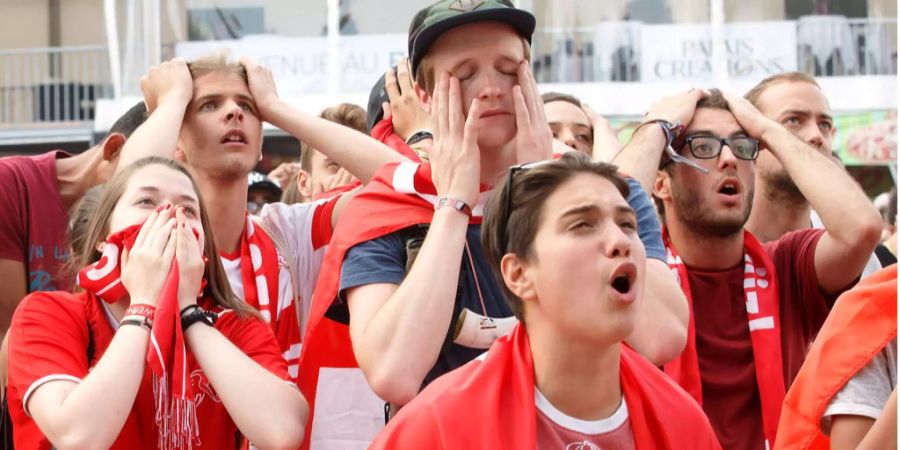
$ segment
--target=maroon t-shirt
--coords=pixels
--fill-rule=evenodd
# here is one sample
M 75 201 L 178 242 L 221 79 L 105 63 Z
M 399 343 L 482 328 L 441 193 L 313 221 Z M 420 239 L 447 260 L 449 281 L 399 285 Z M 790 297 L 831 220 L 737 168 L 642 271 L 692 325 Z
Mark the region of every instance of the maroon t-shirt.
M 59 192 L 55 160 L 69 155 L 59 150 L 35 156 L 19 156 L 0 158 L 0 259 L 20 261 L 26 264 L 28 292 L 63 290 L 68 291 L 74 286 L 73 280 L 60 278 L 59 269 L 68 260 L 70 253 L 67 238 L 68 214 Z
M 742 449 L 765 450 L 759 390 L 757 384 L 743 288 L 744 264 L 742 260 L 735 268 L 718 271 L 688 269 L 696 328 L 696 339 L 702 385 L 703 406 L 724 449 L 733 450 Z M 774 265 L 778 277 L 781 327 L 782 355 L 784 366 L 785 387 L 789 387 L 803 362 L 809 346 L 814 339 L 838 293 L 825 296 L 821 291 L 815 270 L 815 248 L 824 230 L 810 229 L 790 233 L 764 246 Z

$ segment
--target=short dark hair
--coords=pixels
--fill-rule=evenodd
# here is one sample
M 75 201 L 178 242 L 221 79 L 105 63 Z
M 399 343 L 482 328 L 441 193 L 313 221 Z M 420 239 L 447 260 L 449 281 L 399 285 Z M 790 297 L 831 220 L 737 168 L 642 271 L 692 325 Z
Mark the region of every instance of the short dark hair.
M 760 82 L 748 91 L 744 97 L 759 109 L 759 99 L 763 92 L 772 85 L 781 82 L 805 82 L 813 85 L 820 89 L 821 87 L 812 76 L 801 72 L 785 72 L 769 76 Z
M 148 116 L 145 103 L 141 101 L 132 106 L 129 110 L 117 119 L 110 129 L 107 135 L 114 133 L 118 133 L 123 135 L 127 138 L 145 121 Z
M 522 301 L 510 291 L 503 280 L 500 263 L 505 254 L 512 253 L 525 260 L 531 259 L 534 240 L 542 217 L 546 200 L 564 183 L 575 176 L 583 173 L 596 175 L 611 181 L 626 200 L 630 191 L 626 181 L 617 172 L 616 166 L 601 162 L 592 161 L 587 155 L 577 152 L 567 152 L 559 160 L 546 163 L 520 173 L 514 177 L 509 187 L 505 184 L 493 193 L 486 206 L 481 231 L 481 240 L 488 261 L 516 317 L 523 319 Z M 506 208 L 511 194 L 513 200 L 507 213 Z
M 577 97 L 567 94 L 555 92 L 548 92 L 541 95 L 542 100 L 544 104 L 557 101 L 561 101 L 571 103 L 579 108 L 583 108 L 582 103 Z

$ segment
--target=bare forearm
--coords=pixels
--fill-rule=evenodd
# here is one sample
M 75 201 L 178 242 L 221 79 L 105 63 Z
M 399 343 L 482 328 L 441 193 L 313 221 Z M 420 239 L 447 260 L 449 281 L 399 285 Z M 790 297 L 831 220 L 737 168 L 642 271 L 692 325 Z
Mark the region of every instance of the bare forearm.
M 627 339 L 628 343 L 652 363 L 661 366 L 678 356 L 686 344 L 689 309 L 686 299 L 668 267 L 664 262 L 654 259 L 648 259 L 647 263 L 643 299 L 634 333 Z
M 792 179 L 819 215 L 829 235 L 839 241 L 849 245 L 859 245 L 861 239 L 868 250 L 864 253 L 870 253 L 874 248 L 880 235 L 881 218 L 877 210 L 862 190 L 848 174 L 830 160 L 780 126 L 774 126 L 767 130 L 763 139 L 788 172 Z
M 465 234 L 468 223 L 465 216 L 449 208 L 445 208 L 436 212 L 430 229 L 413 266 L 401 285 L 371 319 L 356 347 L 361 366 L 366 370 L 368 378 L 377 385 L 389 384 L 398 387 L 379 394 L 386 396 L 385 400 L 400 404 L 406 404 L 417 391 L 423 380 L 437 359 L 452 318 L 454 300 L 458 286 L 460 263 L 465 243 Z M 403 379 L 402 383 L 382 383 L 388 380 Z
M 896 387 L 888 400 L 880 416 L 874 423 L 860 443 L 856 450 L 884 450 L 897 448 L 897 408 Z
M 620 171 L 636 179 L 644 190 L 649 193 L 653 191 L 660 160 L 666 143 L 662 130 L 657 125 L 649 124 L 638 129 L 630 140 L 615 156 L 612 161 Z
M 57 447 L 66 448 L 83 446 L 90 448 L 109 448 L 120 433 L 132 408 L 145 368 L 145 360 L 149 342 L 149 332 L 141 327 L 126 325 L 117 331 L 106 351 L 89 374 L 55 405 L 37 397 L 41 389 L 35 393 L 29 406 L 33 416 L 43 432 Z M 46 386 L 52 390 L 56 387 Z
M 141 126 L 137 128 L 123 146 L 117 170 L 121 170 L 133 162 L 146 157 L 155 156 L 172 159 L 175 152 L 181 127 L 184 117 L 187 105 L 185 101 L 174 98 L 163 100 L 157 108 Z
M 285 102 L 278 100 L 268 107 L 265 116 L 265 120 L 303 141 L 332 159 L 364 183 L 368 182 L 377 170 L 389 162 L 397 162 L 405 160 L 401 155 L 382 143 L 364 134 L 352 129 L 300 111 Z
M 307 405 L 299 391 L 264 368 L 243 353 L 216 329 L 197 323 L 186 330 L 185 336 L 192 353 L 222 401 L 232 419 L 243 434 L 257 447 L 261 449 L 298 447 L 302 439 L 308 411 Z

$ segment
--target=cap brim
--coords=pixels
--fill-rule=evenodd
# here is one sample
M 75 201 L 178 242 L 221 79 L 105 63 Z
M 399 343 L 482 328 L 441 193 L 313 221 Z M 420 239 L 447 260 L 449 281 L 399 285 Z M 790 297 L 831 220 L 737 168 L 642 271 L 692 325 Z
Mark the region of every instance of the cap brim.
M 492 9 L 477 10 L 443 20 L 420 31 L 415 37 L 411 54 L 412 58 L 412 72 L 414 77 L 421 60 L 429 48 L 442 34 L 455 27 L 476 22 L 492 21 L 503 22 L 511 26 L 531 44 L 531 38 L 536 26 L 535 17 L 528 11 L 512 8 L 490 8 Z

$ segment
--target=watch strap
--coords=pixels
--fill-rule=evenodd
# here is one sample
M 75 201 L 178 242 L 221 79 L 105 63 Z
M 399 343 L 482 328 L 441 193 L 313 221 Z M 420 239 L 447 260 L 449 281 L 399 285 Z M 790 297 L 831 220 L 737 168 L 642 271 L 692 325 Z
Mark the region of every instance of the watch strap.
M 447 197 L 440 197 L 435 204 L 435 211 L 436 211 L 444 207 L 450 207 L 457 210 L 470 217 L 473 215 L 471 207 L 465 202 L 461 200 L 453 198 Z

